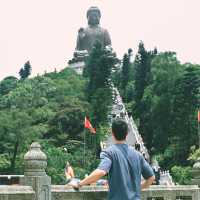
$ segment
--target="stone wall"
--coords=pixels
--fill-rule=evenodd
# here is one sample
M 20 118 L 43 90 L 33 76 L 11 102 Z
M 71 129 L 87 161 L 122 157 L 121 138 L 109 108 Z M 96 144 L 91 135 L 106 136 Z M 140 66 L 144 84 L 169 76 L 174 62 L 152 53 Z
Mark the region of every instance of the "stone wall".
M 71 187 L 63 185 L 52 185 L 51 189 L 52 191 L 52 200 L 106 200 L 107 192 L 107 188 L 98 186 L 95 187 L 91 186 L 86 186 L 82 188 L 78 192 L 71 188 Z
M 196 186 L 191 186 L 172 186 L 168 187 L 160 186 L 151 186 L 150 189 L 147 189 L 142 192 L 142 200 L 175 200 L 179 199 L 190 200 L 199 200 L 199 188 Z M 89 186 L 81 188 L 81 190 L 77 192 L 75 190 L 68 186 L 62 185 L 52 185 L 51 188 L 51 200 L 106 200 L 107 193 L 107 189 L 106 187 L 96 186 Z M 0 186 L 0 200 L 37 200 L 35 193 L 32 188 L 33 187 L 27 186 Z M 42 200 L 46 200 L 45 196 Z
M 200 199 L 199 194 L 199 190 L 198 186 L 194 185 L 190 185 L 192 186 L 152 186 L 148 189 L 144 190 L 142 193 L 142 200 L 175 200 L 179 199 L 190 200 L 198 200 Z M 106 200 L 107 192 L 107 188 L 105 187 L 98 186 L 94 187 L 90 186 L 81 188 L 78 192 L 67 186 L 61 185 L 52 185 L 52 200 Z
M 35 200 L 35 193 L 33 189 L 31 188 L 33 187 L 27 186 L 0 186 L 0 200 Z
M 151 186 L 150 188 L 143 191 L 142 194 L 142 200 L 181 200 L 198 200 L 200 199 L 199 192 L 199 187 L 196 185 L 186 185 L 168 186 L 164 186 L 154 185 L 156 186 Z

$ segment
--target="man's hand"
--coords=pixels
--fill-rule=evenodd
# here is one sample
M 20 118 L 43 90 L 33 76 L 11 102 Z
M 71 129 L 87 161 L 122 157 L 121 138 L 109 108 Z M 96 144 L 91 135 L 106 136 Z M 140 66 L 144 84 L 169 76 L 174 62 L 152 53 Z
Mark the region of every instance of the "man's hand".
M 155 178 L 155 176 L 152 176 L 150 177 L 141 184 L 141 189 L 143 189 L 147 188 L 154 182 Z
M 79 191 L 80 187 L 80 185 L 78 183 L 73 185 L 74 190 Z
M 80 188 L 80 186 L 79 181 L 72 181 L 67 185 L 74 187 L 72 188 L 78 191 Z
M 94 183 L 98 180 L 103 176 L 107 174 L 106 173 L 104 170 L 97 169 L 95 170 L 88 176 L 84 179 L 80 181 L 74 180 L 71 181 L 68 185 L 72 186 L 75 190 L 79 190 L 80 187 L 86 185 L 90 185 L 88 184 Z

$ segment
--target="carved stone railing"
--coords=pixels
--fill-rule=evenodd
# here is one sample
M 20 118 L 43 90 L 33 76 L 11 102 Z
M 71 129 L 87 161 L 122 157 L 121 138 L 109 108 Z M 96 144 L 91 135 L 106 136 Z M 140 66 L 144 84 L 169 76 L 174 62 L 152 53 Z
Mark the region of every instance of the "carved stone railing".
M 152 186 L 148 189 L 144 190 L 142 193 L 142 200 L 199 200 L 200 198 L 199 193 L 199 189 L 197 185 L 177 186 L 159 186 L 155 185 L 157 186 Z
M 192 185 L 190 186 L 167 186 L 152 186 L 148 189 L 142 191 L 142 200 L 199 200 L 199 189 L 196 185 Z M 78 192 L 67 186 L 61 185 L 53 185 L 52 188 L 52 200 L 86 200 L 84 199 L 91 200 L 106 200 L 107 193 L 107 189 L 106 187 L 98 186 L 89 186 L 81 188 Z
M 156 186 L 152 186 L 148 189 L 142 191 L 142 196 L 141 200 L 200 200 L 199 192 L 199 188 L 196 186 L 190 185 L 192 186 L 176 186 L 170 187 Z M 100 186 L 86 186 L 80 189 L 80 191 L 76 191 L 70 187 L 65 185 L 52 185 L 51 192 L 51 200 L 106 200 L 107 192 L 107 188 Z M 37 200 L 39 199 L 34 197 L 36 197 L 35 192 L 30 186 L 0 186 L 0 200 Z M 41 200 L 47 200 L 44 196 Z
M 80 191 L 76 191 L 70 187 L 69 186 L 61 185 L 52 185 L 52 200 L 106 200 L 107 194 L 107 189 L 106 187 L 98 186 L 85 186 L 80 189 Z
M 0 186 L 0 200 L 36 200 L 35 197 L 35 192 L 32 187 L 28 186 L 8 186 L 2 185 L 4 186 Z

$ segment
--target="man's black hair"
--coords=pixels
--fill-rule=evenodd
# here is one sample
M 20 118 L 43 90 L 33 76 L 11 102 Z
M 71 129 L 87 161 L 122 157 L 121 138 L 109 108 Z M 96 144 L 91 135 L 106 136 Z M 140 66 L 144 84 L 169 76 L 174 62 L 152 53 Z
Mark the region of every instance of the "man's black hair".
M 112 131 L 116 139 L 120 141 L 125 140 L 128 132 L 128 127 L 127 123 L 124 120 L 120 119 L 116 119 L 118 120 L 114 120 L 112 124 Z

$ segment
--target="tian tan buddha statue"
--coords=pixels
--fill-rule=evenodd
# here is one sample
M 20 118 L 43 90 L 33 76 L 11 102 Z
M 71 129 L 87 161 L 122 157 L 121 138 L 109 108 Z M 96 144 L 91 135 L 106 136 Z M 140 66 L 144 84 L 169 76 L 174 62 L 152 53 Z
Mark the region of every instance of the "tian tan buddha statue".
M 111 45 L 111 41 L 110 36 L 107 30 L 99 26 L 101 15 L 101 13 L 98 7 L 90 7 L 88 11 L 87 12 L 88 27 L 84 28 L 80 28 L 78 32 L 76 48 L 74 54 L 74 61 L 80 61 L 91 52 L 92 48 L 97 40 L 101 43 L 103 47 L 105 47 Z

